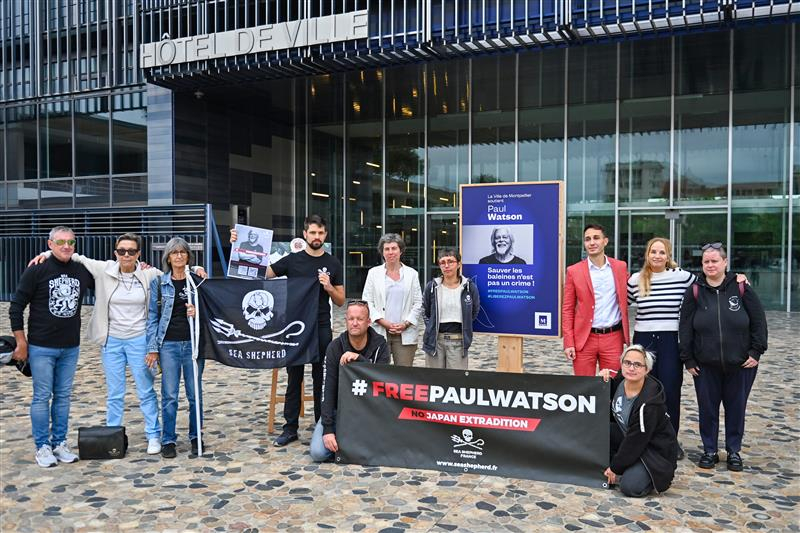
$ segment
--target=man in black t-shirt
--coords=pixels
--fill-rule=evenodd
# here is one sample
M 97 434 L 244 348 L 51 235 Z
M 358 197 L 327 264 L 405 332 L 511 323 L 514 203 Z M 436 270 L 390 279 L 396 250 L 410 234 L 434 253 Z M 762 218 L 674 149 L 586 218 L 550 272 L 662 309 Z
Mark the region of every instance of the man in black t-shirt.
M 28 361 L 32 374 L 33 394 L 30 412 L 33 436 L 36 447 L 36 462 L 41 467 L 55 466 L 57 462 L 72 463 L 79 458 L 70 451 L 67 442 L 71 392 L 79 353 L 81 321 L 81 302 L 87 288 L 94 288 L 94 278 L 85 267 L 71 260 L 76 242 L 74 231 L 64 226 L 57 226 L 50 231 L 48 243 L 52 256 L 42 263 L 28 268 L 21 277 L 9 310 L 10 324 L 18 345 L 12 357 L 19 361 Z M 23 312 L 30 305 L 27 337 L 24 329 Z
M 317 215 L 311 215 L 305 219 L 303 235 L 307 244 L 304 250 L 288 255 L 269 267 L 267 277 L 272 278 L 277 276 L 298 277 L 316 277 L 320 283 L 318 315 L 318 357 L 312 364 L 312 370 L 315 423 L 319 419 L 321 412 L 321 405 L 323 374 L 323 360 L 326 349 L 332 338 L 329 299 L 338 306 L 343 306 L 345 299 L 343 280 L 343 268 L 339 260 L 322 249 L 327 235 L 326 224 L 323 218 Z M 288 380 L 285 396 L 284 416 L 286 421 L 282 433 L 274 442 L 275 446 L 283 446 L 297 439 L 302 380 L 304 373 L 304 365 L 287 367 Z

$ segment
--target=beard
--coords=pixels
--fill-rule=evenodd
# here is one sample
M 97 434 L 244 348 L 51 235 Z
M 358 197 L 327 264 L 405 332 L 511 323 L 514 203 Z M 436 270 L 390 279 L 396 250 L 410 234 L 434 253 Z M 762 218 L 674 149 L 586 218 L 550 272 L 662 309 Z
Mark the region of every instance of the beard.
M 324 244 L 323 241 L 317 240 L 310 242 L 307 243 L 310 248 L 314 250 L 318 250 L 322 248 Z
M 501 255 L 504 255 L 508 253 L 510 249 L 510 246 L 506 244 L 497 244 L 495 248 L 497 253 Z

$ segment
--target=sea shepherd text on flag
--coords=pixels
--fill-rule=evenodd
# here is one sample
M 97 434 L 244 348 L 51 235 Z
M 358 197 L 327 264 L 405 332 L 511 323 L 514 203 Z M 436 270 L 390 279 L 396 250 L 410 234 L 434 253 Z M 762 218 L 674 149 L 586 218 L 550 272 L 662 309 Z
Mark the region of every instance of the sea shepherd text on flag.
M 306 364 L 313 361 L 318 355 L 317 314 L 318 310 L 319 284 L 316 278 L 293 278 L 262 281 L 255 281 L 228 279 L 208 279 L 198 287 L 200 312 L 201 336 L 199 356 L 205 359 L 212 359 L 229 366 L 247 368 L 274 368 Z

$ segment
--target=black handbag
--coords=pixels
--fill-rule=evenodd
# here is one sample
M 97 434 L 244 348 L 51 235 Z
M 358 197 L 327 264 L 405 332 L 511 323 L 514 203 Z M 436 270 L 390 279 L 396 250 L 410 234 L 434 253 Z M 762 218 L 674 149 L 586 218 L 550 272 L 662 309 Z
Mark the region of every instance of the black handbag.
M 99 426 L 97 427 L 80 427 L 78 430 L 78 441 L 79 455 L 80 459 L 116 459 L 123 458 L 126 454 L 128 446 L 128 439 L 126 435 L 124 426 Z

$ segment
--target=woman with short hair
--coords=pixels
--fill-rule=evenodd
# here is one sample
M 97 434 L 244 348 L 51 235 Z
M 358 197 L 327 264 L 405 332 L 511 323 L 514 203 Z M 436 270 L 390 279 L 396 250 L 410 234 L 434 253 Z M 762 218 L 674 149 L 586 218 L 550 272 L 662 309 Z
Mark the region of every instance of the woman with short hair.
M 401 258 L 405 248 L 405 243 L 402 237 L 395 233 L 387 233 L 378 241 L 378 250 L 384 260 L 383 264 L 369 269 L 362 295 L 362 299 L 368 303 L 373 329 L 386 338 L 393 363 L 400 366 L 412 366 L 417 347 L 418 327 L 422 305 L 422 297 L 418 271 L 402 263 Z
M 610 485 L 617 485 L 623 494 L 632 497 L 644 497 L 654 490 L 659 493 L 667 490 L 671 484 L 677 465 L 677 440 L 666 410 L 664 389 L 661 383 L 649 374 L 653 367 L 655 356 L 641 345 L 633 344 L 624 350 L 620 358 L 621 370 L 601 369 L 600 374 L 604 381 L 609 381 L 611 374 L 616 375 L 611 381 L 610 461 L 604 473 Z
M 147 325 L 148 364 L 152 365 L 160 359 L 162 371 L 162 412 L 163 426 L 161 455 L 165 458 L 176 458 L 176 423 L 180 380 L 183 375 L 184 387 L 189 406 L 189 436 L 192 454 L 196 454 L 198 449 L 198 437 L 201 430 L 196 424 L 195 405 L 199 401 L 202 427 L 202 375 L 205 359 L 197 358 L 198 390 L 195 390 L 189 319 L 197 312 L 189 302 L 189 287 L 187 281 L 187 266 L 191 265 L 193 257 L 188 243 L 182 238 L 176 237 L 168 241 L 163 252 L 162 264 L 166 273 L 152 281 L 150 287 L 149 310 Z M 202 280 L 198 277 L 194 278 L 196 286 L 202 284 Z

